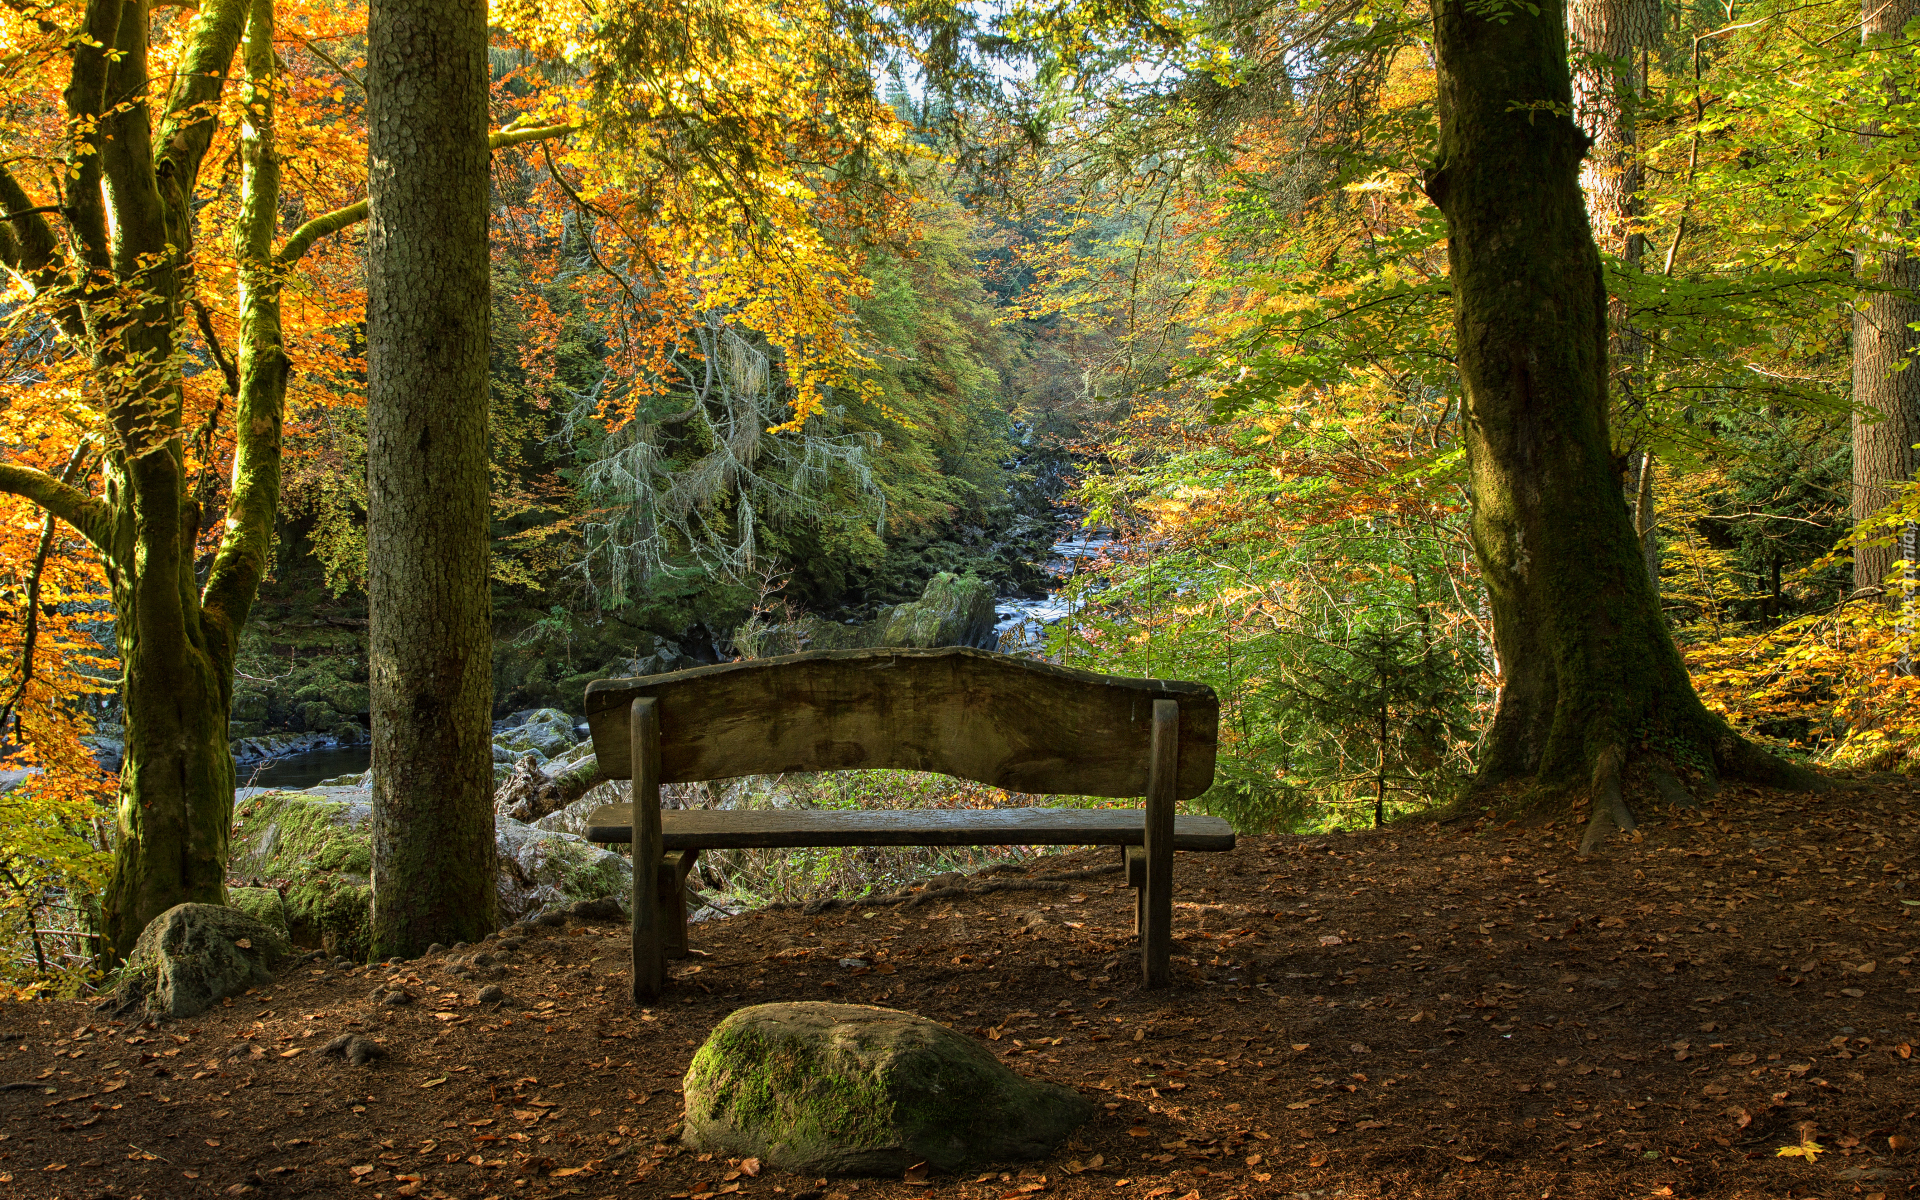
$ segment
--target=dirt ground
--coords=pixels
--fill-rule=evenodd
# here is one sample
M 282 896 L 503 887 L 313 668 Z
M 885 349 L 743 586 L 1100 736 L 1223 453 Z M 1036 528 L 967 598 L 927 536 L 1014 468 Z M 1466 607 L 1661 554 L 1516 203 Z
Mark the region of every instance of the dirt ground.
M 1236 1197 L 1817 1197 L 1906 1195 L 1914 1178 L 1920 997 L 1911 961 L 1920 950 L 1920 793 L 1902 782 L 1813 796 L 1729 790 L 1707 809 L 1657 818 L 1587 862 L 1571 852 L 1578 829 L 1427 823 L 1344 837 L 1244 837 L 1234 853 L 1179 856 L 1175 988 L 1142 992 L 1131 936 L 1132 896 L 1115 873 L 1043 878 L 1113 864 L 1112 851 L 1034 860 L 1027 887 L 907 906 L 766 912 L 700 925 L 666 1003 L 637 1012 L 626 999 L 624 928 L 576 922 L 479 947 L 499 962 L 474 966 L 471 949 L 373 969 L 297 963 L 270 985 L 189 1022 L 123 1026 L 78 1002 L 0 1006 L 0 1181 L 9 1197 L 729 1196 L 865 1200 L 1047 1196 L 1220 1200 Z M 921 1013 L 980 1038 L 1017 1070 L 1075 1086 L 1104 1107 L 1053 1157 L 921 1181 L 816 1179 L 707 1159 L 676 1144 L 680 1080 L 697 1045 L 726 1013 L 748 1003 L 805 998 L 881 1004 Z M 320 1052 L 339 1033 L 361 1033 L 385 1052 L 363 1067 Z M 377 1004 L 374 989 L 396 976 L 412 1003 Z M 488 983 L 506 992 L 504 1006 L 477 1002 Z

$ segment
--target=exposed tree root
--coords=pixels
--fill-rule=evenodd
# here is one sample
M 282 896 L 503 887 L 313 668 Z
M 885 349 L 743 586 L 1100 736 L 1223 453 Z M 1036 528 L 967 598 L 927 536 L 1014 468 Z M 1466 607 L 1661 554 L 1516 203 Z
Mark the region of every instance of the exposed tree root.
M 1624 748 L 1616 744 L 1604 748 L 1597 757 L 1591 781 L 1592 813 L 1578 851 L 1583 856 L 1592 853 L 1613 831 L 1630 832 L 1635 828 L 1635 820 L 1624 799 L 1623 786 L 1626 757 Z

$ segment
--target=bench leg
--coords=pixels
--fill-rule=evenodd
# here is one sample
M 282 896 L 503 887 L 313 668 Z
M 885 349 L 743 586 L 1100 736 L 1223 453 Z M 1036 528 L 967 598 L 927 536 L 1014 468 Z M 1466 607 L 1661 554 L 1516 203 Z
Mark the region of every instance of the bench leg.
M 1177 701 L 1155 700 L 1152 715 L 1150 765 L 1144 829 L 1144 884 L 1141 897 L 1141 939 L 1143 986 L 1149 988 L 1165 987 L 1171 982 L 1170 969 L 1174 813 L 1176 792 L 1179 712 Z
M 699 850 L 668 852 L 660 861 L 657 886 L 661 911 L 661 930 L 664 956 L 668 958 L 689 958 L 689 928 L 687 920 L 686 881 L 699 856 Z
M 1140 846 L 1127 846 L 1122 848 L 1127 884 L 1133 891 L 1135 899 L 1135 913 L 1134 934 L 1137 943 L 1144 935 L 1146 916 L 1145 893 L 1145 872 L 1146 862 L 1144 848 Z
M 660 746 L 656 701 L 651 698 L 635 699 L 628 718 L 633 785 L 633 878 L 631 982 L 634 1002 L 644 1004 L 659 999 L 665 984 L 663 924 L 667 915 L 660 901 L 658 880 L 663 851 L 659 804 Z

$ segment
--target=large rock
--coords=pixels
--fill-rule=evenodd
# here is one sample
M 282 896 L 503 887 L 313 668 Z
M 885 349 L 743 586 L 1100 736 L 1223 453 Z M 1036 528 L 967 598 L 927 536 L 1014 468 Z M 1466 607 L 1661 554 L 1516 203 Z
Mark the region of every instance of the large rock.
M 879 610 L 875 620 L 865 625 L 845 626 L 810 615 L 789 623 L 761 628 L 746 625 L 736 632 L 735 643 L 747 657 L 762 658 L 816 649 L 901 648 L 931 648 L 957 645 L 992 650 L 998 642 L 992 585 L 979 579 L 942 572 L 930 579 L 919 600 Z
M 285 880 L 284 903 L 288 931 L 295 944 L 319 948 L 332 934 L 335 952 L 358 960 L 370 950 L 371 882 L 371 793 L 364 788 L 320 788 L 302 792 L 268 792 L 250 796 L 236 805 L 238 832 L 232 843 L 230 872 L 238 877 Z M 539 829 L 502 815 L 496 817 L 498 912 L 502 924 L 610 895 L 630 904 L 631 868 L 626 859 L 572 834 Z
M 246 878 L 285 880 L 284 907 L 289 935 L 298 945 L 323 947 L 331 934 L 333 952 L 358 960 L 370 950 L 371 862 L 370 827 L 372 812 L 370 791 L 356 788 L 326 788 L 303 792 L 268 792 L 246 798 L 236 806 L 237 833 L 230 847 L 230 874 Z
M 934 648 L 948 646 L 965 646 L 991 650 L 997 641 L 995 633 L 996 616 L 992 586 L 980 579 L 942 572 L 930 579 L 919 600 L 883 610 L 874 624 L 880 627 L 872 645 L 880 647 Z
M 578 835 L 540 829 L 504 816 L 496 816 L 496 843 L 499 867 L 499 914 L 502 922 L 526 919 L 544 912 L 563 910 L 577 901 L 612 897 L 626 911 L 631 905 L 632 869 L 628 859 L 590 843 Z
M 913 1014 L 865 1006 L 800 1001 L 739 1009 L 723 1020 L 697 1053 L 684 1082 L 686 1113 L 684 1141 L 728 1157 L 757 1157 L 772 1167 L 801 1173 L 896 1175 L 921 1161 L 945 1171 L 980 1162 L 1041 1157 L 1053 1151 L 1070 1131 L 1093 1115 L 1094 1105 L 1067 1087 L 1021 1078 L 975 1041 Z
M 175 906 L 154 919 L 141 934 L 128 961 L 117 995 L 124 1002 L 142 1001 L 151 1015 L 178 1018 L 196 1016 L 222 999 L 271 980 L 273 964 L 292 951 L 279 931 L 234 908 L 190 903 Z
M 532 754 L 541 763 L 560 755 L 575 745 L 578 740 L 574 718 L 557 709 L 540 709 L 528 714 L 523 722 L 495 735 L 493 740 L 496 750 L 505 749 L 515 759 Z

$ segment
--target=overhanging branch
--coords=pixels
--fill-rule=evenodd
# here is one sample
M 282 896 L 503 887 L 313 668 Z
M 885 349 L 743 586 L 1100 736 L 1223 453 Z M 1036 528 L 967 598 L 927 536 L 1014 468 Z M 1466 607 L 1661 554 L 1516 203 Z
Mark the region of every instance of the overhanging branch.
M 277 265 L 285 267 L 297 262 L 320 239 L 338 232 L 367 219 L 369 212 L 368 201 L 362 200 L 310 220 L 297 228 L 275 258 Z M 562 124 L 503 129 L 489 135 L 489 148 L 495 150 L 524 143 L 560 137 L 576 130 L 578 125 Z
M 107 550 L 105 533 L 111 514 L 107 505 L 45 471 L 12 463 L 0 462 L 0 491 L 27 499 L 64 521 L 97 548 Z

